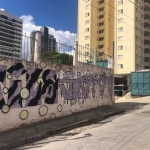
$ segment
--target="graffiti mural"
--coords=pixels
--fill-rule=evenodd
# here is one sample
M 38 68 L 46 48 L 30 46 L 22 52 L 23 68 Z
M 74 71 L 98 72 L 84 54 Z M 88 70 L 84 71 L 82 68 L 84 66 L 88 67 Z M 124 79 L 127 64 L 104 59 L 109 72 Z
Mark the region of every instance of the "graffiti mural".
M 28 67 L 25 69 L 22 63 L 17 61 L 10 67 L 8 69 L 7 66 L 3 65 L 0 66 L 0 110 L 1 108 L 3 113 L 8 113 L 11 108 L 22 108 L 31 107 L 39 105 L 42 105 L 42 101 L 44 98 L 44 103 L 47 104 L 53 104 L 58 102 L 58 81 L 57 77 L 56 72 L 55 70 L 45 70 L 37 68 L 34 68 Z M 20 118 L 24 119 L 23 120 L 27 118 L 28 114 L 25 110 L 20 113 Z M 43 109 L 44 111 L 45 107 L 41 107 L 40 110 L 40 114 L 43 114 L 40 116 L 44 116 Z M 26 99 L 26 104 L 27 105 L 23 106 L 22 101 Z M 22 83 L 25 82 L 27 86 L 23 87 Z M 6 80 L 8 80 L 8 86 L 6 86 Z M 21 76 L 24 76 L 24 81 L 22 80 Z M 41 62 L 40 65 L 44 68 Z M 5 99 L 4 97 L 5 94 Z M 24 114 L 25 116 L 22 115 Z
M 34 107 L 38 107 L 38 113 L 40 117 L 46 116 L 49 112 L 49 106 L 52 105 L 57 104 L 56 111 L 60 113 L 65 110 L 64 107 L 65 105 L 69 105 L 73 107 L 77 105 L 80 109 L 84 108 L 85 103 L 92 99 L 93 104 L 95 100 L 99 100 L 103 101 L 107 95 L 107 100 L 112 100 L 113 92 L 113 75 L 110 73 L 101 73 L 88 72 L 72 71 L 74 67 L 63 68 L 63 66 L 59 64 L 51 64 L 51 70 L 47 67 L 48 65 L 46 61 L 42 61 L 38 64 L 33 62 L 26 63 L 26 64 L 18 60 L 14 60 L 12 64 L 8 66 L 6 65 L 0 65 L 0 108 L 3 113 L 9 113 L 13 109 L 21 109 L 18 115 L 20 119 L 25 120 L 31 115 L 28 109 Z M 52 112 L 49 114 L 49 118 L 56 118 L 56 114 Z M 64 103 L 60 103 L 61 100 Z
M 107 92 L 111 99 L 113 92 L 113 77 L 114 76 L 110 75 L 107 77 L 105 73 L 101 74 L 94 74 L 88 73 L 82 76 L 80 72 L 75 73 L 71 72 L 66 72 L 68 73 L 60 73 L 59 76 L 59 87 L 61 91 L 61 93 L 65 100 L 86 99 L 85 100 L 89 98 L 89 94 L 92 93 L 92 97 L 95 98 L 96 96 L 96 91 L 99 90 L 99 96 L 103 99 L 104 94 L 104 90 L 108 87 Z M 98 89 L 96 89 L 96 86 L 98 86 Z

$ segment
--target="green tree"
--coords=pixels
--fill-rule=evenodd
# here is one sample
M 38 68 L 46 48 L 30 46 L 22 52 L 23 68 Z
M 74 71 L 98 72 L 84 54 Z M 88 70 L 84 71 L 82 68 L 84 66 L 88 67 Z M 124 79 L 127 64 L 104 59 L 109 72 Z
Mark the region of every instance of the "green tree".
M 51 51 L 49 52 L 44 52 L 42 53 L 40 58 L 42 59 L 40 60 L 43 60 L 57 63 L 62 64 L 69 65 L 73 65 L 73 56 L 65 53 L 59 53 L 55 51 Z

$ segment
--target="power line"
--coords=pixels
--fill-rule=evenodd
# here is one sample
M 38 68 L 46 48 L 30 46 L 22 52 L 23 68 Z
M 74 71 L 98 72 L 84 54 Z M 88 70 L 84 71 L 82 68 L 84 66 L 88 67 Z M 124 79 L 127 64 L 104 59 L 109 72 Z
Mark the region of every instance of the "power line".
M 83 1 L 92 6 L 96 8 L 96 9 L 100 9 L 99 8 L 95 6 L 84 0 Z M 124 15 L 130 19 L 137 23 L 136 20 L 133 19 L 123 13 L 123 15 Z M 103 3 L 105 3 L 111 7 L 118 11 L 118 10 L 111 5 L 105 2 Z M 118 19 L 114 17 L 107 13 L 103 11 L 106 15 L 107 14 L 113 18 L 117 20 Z M 125 24 L 135 29 L 137 29 L 124 22 L 123 23 Z M 138 23 L 138 24 L 142 25 L 143 24 Z
M 56 2 L 52 0 L 48 0 L 52 2 L 52 3 L 56 3 L 55 4 L 60 6 L 73 12 L 79 15 L 81 15 L 85 17 L 85 15 L 78 13 L 78 12 L 71 9 L 67 7 Z M 99 21 L 92 18 L 90 19 L 98 23 Z M 129 33 L 127 33 L 129 32 L 121 31 L 127 34 L 134 35 Z M 108 25 L 104 24 L 107 26 L 112 27 L 110 25 Z M 117 28 L 111 27 L 114 29 L 117 30 Z M 135 28 L 127 24 L 129 26 L 135 29 Z M 122 22 L 125 24 L 127 23 Z M 115 19 L 117 19 L 116 17 Z M 105 13 L 105 12 L 104 11 L 104 13 Z
M 137 21 L 131 18 L 125 14 L 123 12 L 123 15 L 136 22 Z M 117 9 L 108 3 L 104 2 L 105 3 L 116 10 L 117 12 L 118 10 Z M 140 25 L 142 25 L 141 23 Z M 139 24 L 139 23 L 138 22 L 138 24 Z

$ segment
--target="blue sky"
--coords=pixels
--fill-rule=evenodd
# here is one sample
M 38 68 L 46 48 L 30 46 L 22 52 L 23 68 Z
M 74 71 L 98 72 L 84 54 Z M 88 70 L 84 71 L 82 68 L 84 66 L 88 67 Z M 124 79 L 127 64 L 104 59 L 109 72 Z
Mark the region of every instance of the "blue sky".
M 57 5 L 49 0 L 0 0 L 0 8 L 4 8 L 5 11 L 13 15 L 14 16 L 19 17 L 23 15 L 29 15 L 29 14 L 34 18 L 33 20 L 36 26 L 48 26 L 53 28 L 56 30 L 70 31 L 72 33 L 76 33 L 77 31 L 77 14 L 58 5 Z M 52 0 L 54 1 L 71 9 L 77 11 L 77 1 L 79 0 Z

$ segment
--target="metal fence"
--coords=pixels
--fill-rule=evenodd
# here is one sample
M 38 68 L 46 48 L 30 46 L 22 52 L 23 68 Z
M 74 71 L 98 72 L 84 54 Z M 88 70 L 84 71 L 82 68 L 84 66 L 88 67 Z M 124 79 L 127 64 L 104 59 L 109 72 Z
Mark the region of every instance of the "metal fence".
M 0 57 L 6 57 L 10 58 L 23 59 L 29 61 L 34 61 L 34 56 L 36 48 L 36 44 L 37 45 L 39 45 L 37 47 L 40 48 L 40 55 L 39 59 L 52 62 L 58 63 L 60 64 L 73 65 L 73 59 L 74 51 L 78 51 L 78 61 L 81 62 L 102 67 L 109 68 L 113 68 L 113 58 L 103 53 L 101 53 L 96 50 L 90 49 L 86 47 L 80 46 L 82 45 L 77 45 L 75 50 L 74 44 L 73 46 L 69 46 L 65 43 L 62 43 L 54 41 L 46 41 L 43 37 L 43 41 L 41 40 L 40 42 L 33 37 L 25 35 L 19 35 L 15 34 L 11 36 L 6 34 L 1 36 L 0 37 Z
M 73 46 L 69 46 L 65 44 L 63 44 L 59 42 L 55 42 L 55 49 L 51 49 L 43 51 L 41 51 L 41 54 L 40 59 L 43 60 L 44 60 L 57 63 L 59 64 L 72 65 L 73 65 L 73 54 L 74 48 Z
M 102 67 L 107 68 L 113 68 L 113 57 L 105 54 L 96 50 L 97 49 L 93 50 L 95 49 L 89 49 L 88 47 L 84 47 L 80 45 L 76 46 L 78 47 L 78 61 L 81 62 L 89 64 L 91 64 Z

